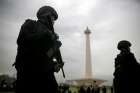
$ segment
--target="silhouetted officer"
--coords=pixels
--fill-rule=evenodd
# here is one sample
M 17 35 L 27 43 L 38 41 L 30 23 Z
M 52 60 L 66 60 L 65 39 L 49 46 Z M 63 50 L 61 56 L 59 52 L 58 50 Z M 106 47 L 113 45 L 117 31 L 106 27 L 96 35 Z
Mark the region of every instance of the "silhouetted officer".
M 106 93 L 106 87 L 104 85 L 102 89 L 103 93 Z
M 5 79 L 1 81 L 0 87 L 3 88 L 7 87 L 7 83 Z
M 86 91 L 84 87 L 85 86 L 81 86 L 79 90 L 79 93 L 86 93 Z
M 95 80 L 93 83 L 94 91 L 94 93 L 99 93 L 99 89 L 100 91 L 98 84 L 97 86 L 97 82 Z
M 110 91 L 111 89 L 111 93 L 115 92 L 114 91 L 113 87 L 111 87 Z
M 72 93 L 70 89 L 68 92 L 68 93 Z
M 119 42 L 117 47 L 120 52 L 115 59 L 115 67 L 114 78 L 115 76 L 114 81 L 114 85 L 115 93 L 136 93 L 136 91 L 134 90 L 137 86 L 136 85 L 136 81 L 139 85 L 139 76 L 138 78 L 137 74 L 140 73 L 140 67 L 134 56 L 134 54 L 130 52 L 131 43 L 129 41 L 123 40 Z
M 91 92 L 91 93 L 95 93 L 93 92 L 95 91 L 93 86 L 92 85 Z
M 89 86 L 86 91 L 86 93 L 91 93 L 91 90 Z
M 58 37 L 55 33 L 54 35 L 54 30 L 53 26 L 55 19 L 56 21 L 58 17 L 57 13 L 54 8 L 53 8 L 49 6 L 43 6 L 38 10 L 37 15 L 38 20 L 37 21 L 29 19 L 25 21 L 21 28 L 17 41 L 18 48 L 17 51 L 16 61 L 14 65 L 17 70 L 16 92 L 17 93 L 58 93 L 58 85 L 55 78 L 54 73 L 54 72 L 58 72 L 63 65 L 63 64 L 54 63 L 53 60 L 52 55 L 54 55 L 57 49 L 61 46 L 61 42 L 60 41 L 56 41 L 58 38 Z

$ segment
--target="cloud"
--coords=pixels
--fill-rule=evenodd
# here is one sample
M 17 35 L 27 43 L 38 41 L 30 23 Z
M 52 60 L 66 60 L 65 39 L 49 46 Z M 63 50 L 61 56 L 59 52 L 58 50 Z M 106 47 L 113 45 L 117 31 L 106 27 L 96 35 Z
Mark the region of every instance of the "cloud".
M 123 39 L 126 39 L 132 42 L 133 46 L 132 45 L 132 50 L 136 55 L 138 61 L 140 56 L 140 51 L 139 46 L 140 48 L 139 38 L 140 30 L 139 32 L 140 26 L 140 20 L 139 18 L 140 14 L 139 9 L 140 11 L 140 4 L 139 0 L 75 0 L 36 0 L 0 0 L 0 21 L 1 19 L 0 26 L 1 30 L 0 31 L 0 42 L 2 43 L 0 46 L 0 73 L 8 72 L 9 67 L 14 61 L 16 53 L 16 41 L 20 28 L 22 24 L 27 18 L 36 19 L 36 13 L 39 8 L 44 5 L 50 5 L 54 7 L 58 11 L 59 17 L 55 24 L 55 31 L 58 33 L 63 44 L 61 48 L 62 56 L 66 62 L 64 68 L 66 74 L 68 79 L 75 78 L 83 77 L 84 73 L 85 45 L 85 39 L 84 30 L 86 29 L 87 25 L 92 32 L 91 37 L 91 48 L 93 68 L 93 75 L 98 78 L 111 77 L 112 79 L 112 74 L 114 70 L 114 58 L 119 52 L 116 48 L 117 42 Z M 58 73 L 57 78 L 62 79 L 61 74 L 62 73 Z

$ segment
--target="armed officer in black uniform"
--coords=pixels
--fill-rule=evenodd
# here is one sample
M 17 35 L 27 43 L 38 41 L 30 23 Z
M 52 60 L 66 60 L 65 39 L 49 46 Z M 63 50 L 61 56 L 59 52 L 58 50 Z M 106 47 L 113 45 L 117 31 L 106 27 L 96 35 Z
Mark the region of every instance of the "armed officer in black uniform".
M 53 60 L 55 57 L 58 58 L 60 57 L 56 56 L 56 51 L 58 51 L 61 45 L 61 43 L 58 39 L 58 35 L 54 32 L 54 28 L 53 27 L 54 21 L 56 21 L 58 17 L 58 15 L 54 8 L 53 8 L 49 6 L 43 6 L 38 10 L 37 15 L 38 20 L 37 21 L 29 19 L 25 21 L 21 28 L 17 41 L 17 45 L 18 45 L 16 60 L 15 64 L 14 64 L 17 71 L 16 91 L 16 93 L 58 93 L 58 85 L 54 75 L 54 72 L 58 72 L 63 66 L 65 64 L 61 63 L 55 62 Z
M 139 82 L 140 84 L 140 81 L 138 75 L 140 72 L 140 66 L 136 59 L 134 55 L 130 50 L 131 44 L 130 42 L 126 40 L 123 40 L 119 42 L 117 47 L 120 52 L 115 59 L 115 64 L 114 79 L 114 89 L 115 93 L 136 93 L 137 90 L 138 92 L 138 87 L 136 85 L 136 81 L 137 83 Z

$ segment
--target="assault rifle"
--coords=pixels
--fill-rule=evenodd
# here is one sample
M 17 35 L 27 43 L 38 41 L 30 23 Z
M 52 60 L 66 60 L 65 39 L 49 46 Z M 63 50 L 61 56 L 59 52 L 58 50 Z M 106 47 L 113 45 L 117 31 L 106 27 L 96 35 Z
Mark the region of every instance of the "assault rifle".
M 63 68 L 64 63 L 62 59 L 61 53 L 59 48 L 62 44 L 61 43 L 58 39 L 58 37 L 56 33 L 54 31 L 53 25 L 53 21 L 51 19 L 51 15 L 48 15 L 48 20 L 50 24 L 49 27 L 52 29 L 51 32 L 53 39 L 53 44 L 54 44 L 53 48 L 49 49 L 48 53 L 47 51 L 47 56 L 48 56 L 53 59 L 54 58 L 55 58 L 57 63 L 62 65 L 61 69 L 62 71 L 63 76 L 65 79 L 65 74 Z
M 65 74 L 63 68 L 64 62 L 63 62 L 60 50 L 58 47 L 62 46 L 59 44 L 61 44 L 59 40 L 54 40 L 54 47 L 53 47 L 50 49 L 49 50 L 46 54 L 47 54 L 47 56 L 51 59 L 55 59 L 57 63 L 62 65 L 61 69 L 62 71 L 63 76 L 65 79 Z

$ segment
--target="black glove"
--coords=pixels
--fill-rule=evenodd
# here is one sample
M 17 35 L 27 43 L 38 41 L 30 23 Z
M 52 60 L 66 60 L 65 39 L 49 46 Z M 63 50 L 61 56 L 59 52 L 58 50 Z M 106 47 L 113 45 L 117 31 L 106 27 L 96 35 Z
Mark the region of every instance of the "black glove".
M 61 68 L 62 68 L 64 64 L 62 64 L 56 63 L 54 67 L 54 72 L 59 72 Z
M 52 35 L 52 39 L 55 40 L 59 39 L 59 37 L 56 33 Z
M 62 44 L 61 41 L 58 40 L 54 42 L 54 46 L 48 50 L 46 54 L 47 54 L 48 57 L 52 57 L 56 51 L 60 48 Z
M 58 40 L 54 42 L 54 46 L 55 50 L 59 49 L 60 48 L 62 44 L 61 41 Z

